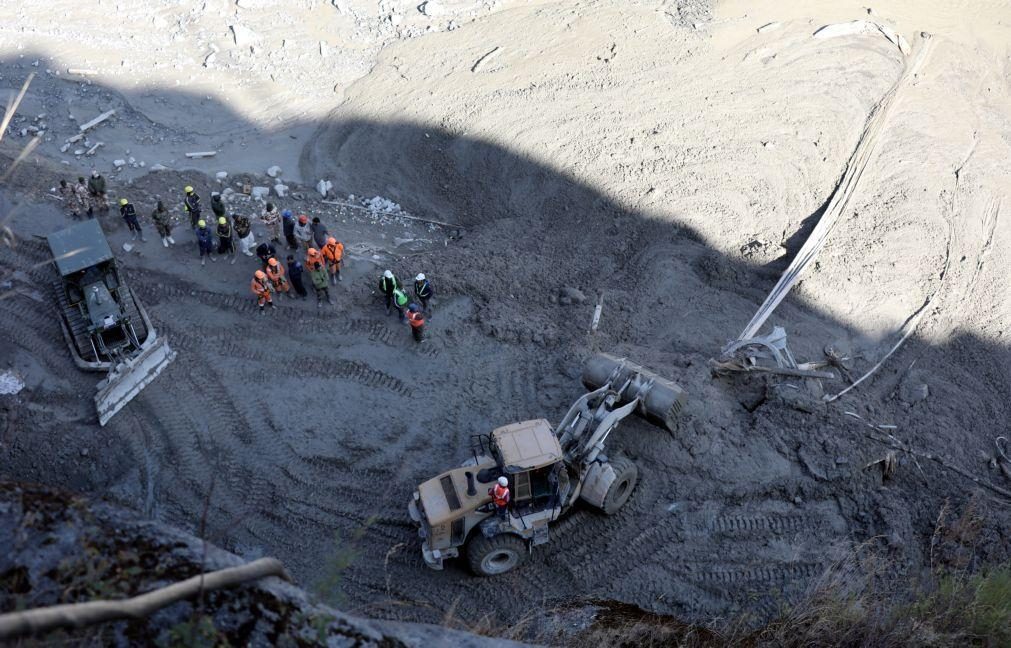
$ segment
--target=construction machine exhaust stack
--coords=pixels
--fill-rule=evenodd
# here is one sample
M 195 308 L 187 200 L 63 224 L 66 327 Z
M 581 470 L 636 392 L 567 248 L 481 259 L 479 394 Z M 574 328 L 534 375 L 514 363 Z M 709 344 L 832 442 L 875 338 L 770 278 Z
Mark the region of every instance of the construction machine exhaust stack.
M 143 305 L 127 287 L 122 271 L 118 267 L 98 220 L 88 220 L 50 235 L 47 239 L 59 277 L 52 285 L 62 332 L 76 364 L 83 370 L 108 373 L 99 384 L 95 399 L 100 424 L 104 425 L 163 370 L 176 357 L 165 338 L 158 336 Z
M 445 559 L 460 556 L 463 548 L 471 570 L 486 577 L 507 572 L 522 564 L 532 547 L 549 541 L 549 525 L 582 501 L 610 515 L 617 512 L 632 494 L 639 476 L 637 467 L 629 458 L 604 454 L 606 440 L 624 418 L 633 413 L 672 432 L 688 395 L 678 385 L 636 364 L 609 354 L 596 354 L 585 362 L 581 380 L 590 391 L 576 400 L 556 428 L 543 419 L 513 423 L 473 437 L 472 456 L 461 466 L 420 484 L 408 506 L 410 517 L 418 524 L 423 556 L 429 567 L 442 570 Z M 510 511 L 504 518 L 495 515 L 488 490 L 502 475 L 507 478 L 511 495 Z

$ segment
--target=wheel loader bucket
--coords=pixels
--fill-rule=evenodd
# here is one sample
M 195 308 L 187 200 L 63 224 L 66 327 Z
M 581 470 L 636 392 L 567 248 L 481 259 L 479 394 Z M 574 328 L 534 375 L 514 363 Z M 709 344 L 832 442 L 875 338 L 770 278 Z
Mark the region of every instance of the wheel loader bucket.
M 154 329 L 150 329 L 149 334 L 141 348 L 140 352 L 125 361 L 120 363 L 98 384 L 95 402 L 99 417 L 99 423 L 103 426 L 148 384 L 157 377 L 166 366 L 176 357 L 176 353 L 169 346 L 166 339 L 158 337 Z
M 623 391 L 619 405 L 624 405 L 639 397 L 640 405 L 635 408 L 635 413 L 648 420 L 671 431 L 675 430 L 678 416 L 687 399 L 687 393 L 675 383 L 641 366 L 627 360 L 605 353 L 598 353 L 587 360 L 584 365 L 582 375 L 582 382 L 591 391 L 606 386 L 616 391 L 627 385 Z

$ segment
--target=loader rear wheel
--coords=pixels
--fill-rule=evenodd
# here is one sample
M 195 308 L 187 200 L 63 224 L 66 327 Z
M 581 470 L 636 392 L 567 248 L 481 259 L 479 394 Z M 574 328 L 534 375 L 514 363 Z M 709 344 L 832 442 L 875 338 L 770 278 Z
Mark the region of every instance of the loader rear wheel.
M 502 534 L 490 537 L 486 537 L 479 535 L 471 539 L 467 546 L 467 557 L 470 568 L 477 576 L 493 576 L 507 573 L 524 563 L 528 554 L 526 543 L 517 536 L 509 534 Z
M 617 512 L 628 500 L 638 481 L 638 468 L 629 458 L 622 457 L 609 462 L 615 473 L 616 477 L 609 487 L 603 500 L 602 509 L 606 514 L 611 515 Z

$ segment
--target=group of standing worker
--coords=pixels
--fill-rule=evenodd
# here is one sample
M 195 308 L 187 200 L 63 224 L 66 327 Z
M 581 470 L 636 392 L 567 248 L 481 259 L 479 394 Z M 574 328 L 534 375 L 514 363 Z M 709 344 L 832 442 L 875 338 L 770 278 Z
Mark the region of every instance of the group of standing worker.
M 415 278 L 413 289 L 415 301 L 410 301 L 406 291 L 391 270 L 385 270 L 378 286 L 384 295 L 387 315 L 391 314 L 393 307 L 397 310 L 400 320 L 406 320 L 411 328 L 413 336 L 416 342 L 422 342 L 424 338 L 425 315 L 431 316 L 431 310 L 430 301 L 433 296 L 433 288 L 424 273 L 418 273 Z
M 328 288 L 343 280 L 341 272 L 345 262 L 343 243 L 329 233 L 319 217 L 296 216 L 289 210 L 280 211 L 271 203 L 266 203 L 259 220 L 266 230 L 266 239 L 254 249 L 262 267 L 255 271 L 250 286 L 262 315 L 268 306 L 274 309 L 274 294 L 284 294 L 291 298 L 305 299 L 308 295 L 306 277 L 315 294 L 318 308 L 324 303 L 335 304 Z M 254 255 L 253 247 L 256 243 L 250 218 L 236 213 L 227 218 L 225 204 L 220 194 L 212 192 L 210 204 L 216 226 L 212 229 L 204 218 L 201 198 L 191 185 L 183 189 L 183 208 L 189 219 L 190 228 L 195 234 L 201 266 L 217 261 L 216 256 L 228 256 L 231 264 L 236 263 L 238 252 L 250 257 Z M 400 321 L 409 323 L 415 342 L 424 341 L 425 316 L 431 317 L 432 285 L 422 272 L 415 276 L 412 299 L 391 270 L 385 270 L 378 286 L 384 296 L 388 315 L 397 310 Z M 82 176 L 74 187 L 60 180 L 59 196 L 73 218 L 93 217 L 96 210 L 103 213 L 108 211 L 105 179 L 94 169 L 88 183 Z M 160 199 L 150 217 L 165 248 L 177 243 L 172 235 L 174 220 Z M 146 242 L 136 207 L 126 197 L 119 199 L 120 214 L 131 233 L 132 239 Z M 278 257 L 276 245 L 281 245 L 282 236 L 289 252 L 284 263 Z M 294 255 L 301 247 L 306 249 L 304 263 Z

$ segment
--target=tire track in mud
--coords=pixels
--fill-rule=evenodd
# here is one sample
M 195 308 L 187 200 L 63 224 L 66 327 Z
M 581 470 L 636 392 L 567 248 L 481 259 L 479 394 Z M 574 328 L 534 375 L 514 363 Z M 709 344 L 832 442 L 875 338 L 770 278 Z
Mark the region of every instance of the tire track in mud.
M 178 350 L 190 351 L 200 349 L 202 353 L 210 352 L 218 356 L 246 360 L 272 366 L 270 375 L 280 374 L 305 379 L 310 379 L 323 377 L 346 380 L 358 383 L 366 387 L 384 389 L 404 397 L 410 397 L 413 391 L 399 379 L 379 370 L 364 362 L 353 360 L 323 358 L 308 356 L 299 356 L 279 365 L 276 357 L 271 354 L 251 348 L 254 343 L 246 344 L 239 344 L 220 334 L 212 336 L 200 337 L 171 325 L 168 327 L 172 340 L 178 341 Z M 266 382 L 268 377 L 258 379 L 252 378 L 252 382 Z

